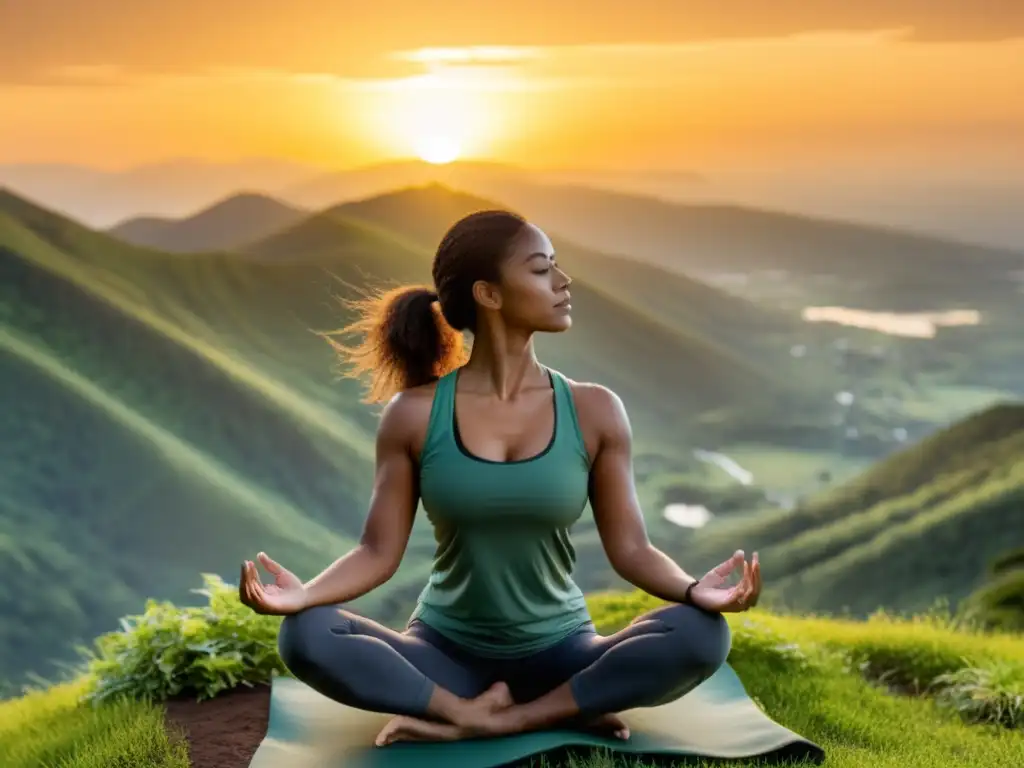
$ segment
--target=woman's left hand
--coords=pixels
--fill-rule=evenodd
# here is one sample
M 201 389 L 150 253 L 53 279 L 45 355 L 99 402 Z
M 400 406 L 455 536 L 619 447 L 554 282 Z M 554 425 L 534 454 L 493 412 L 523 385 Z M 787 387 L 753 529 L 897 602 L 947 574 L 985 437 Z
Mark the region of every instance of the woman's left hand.
M 747 563 L 743 550 L 738 550 L 731 558 L 709 571 L 690 592 L 690 601 L 696 606 L 705 610 L 719 613 L 744 611 L 756 606 L 761 590 L 761 578 L 758 554 L 754 553 L 751 561 Z M 743 571 L 742 579 L 734 586 L 728 586 L 725 581 L 733 571 L 742 566 Z

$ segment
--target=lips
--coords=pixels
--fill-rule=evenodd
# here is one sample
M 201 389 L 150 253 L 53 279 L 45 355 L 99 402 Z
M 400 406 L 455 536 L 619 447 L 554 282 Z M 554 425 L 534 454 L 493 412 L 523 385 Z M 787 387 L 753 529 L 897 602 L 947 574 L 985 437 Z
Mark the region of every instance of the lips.
M 556 308 L 561 308 L 566 306 L 570 304 L 571 295 L 567 294 L 564 299 L 555 305 Z

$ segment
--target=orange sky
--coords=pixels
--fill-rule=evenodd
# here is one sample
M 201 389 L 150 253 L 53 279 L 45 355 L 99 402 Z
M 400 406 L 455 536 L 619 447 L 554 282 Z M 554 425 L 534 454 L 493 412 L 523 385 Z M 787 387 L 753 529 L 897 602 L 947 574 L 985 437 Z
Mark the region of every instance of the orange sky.
M 462 155 L 531 165 L 696 168 L 742 166 L 898 166 L 961 165 L 994 171 L 1024 165 L 1024 11 L 998 3 L 896 1 L 847 3 L 754 2 L 526 2 L 495 9 L 485 21 L 476 2 L 379 2 L 368 4 L 304 0 L 291 3 L 180 0 L 170 5 L 141 0 L 95 0 L 91 3 L 38 0 L 0 8 L 0 162 L 69 161 L 110 168 L 180 156 L 220 159 L 269 156 L 340 167 L 414 155 L 432 147 L 460 146 Z

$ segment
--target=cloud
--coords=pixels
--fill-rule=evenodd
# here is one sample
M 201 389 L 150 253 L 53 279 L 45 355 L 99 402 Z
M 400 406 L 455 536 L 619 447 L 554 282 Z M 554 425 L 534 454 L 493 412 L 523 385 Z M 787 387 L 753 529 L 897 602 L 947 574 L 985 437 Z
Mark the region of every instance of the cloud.
M 547 52 L 544 48 L 533 46 L 466 46 L 462 47 L 430 48 L 431 47 L 391 52 L 390 57 L 399 61 L 413 62 L 428 65 L 434 64 L 449 65 L 494 66 L 505 66 L 544 57 Z
M 34 85 L 92 85 L 144 76 L 193 74 L 217 67 L 302 73 L 315 72 L 351 79 L 402 77 L 436 66 L 506 67 L 524 63 L 551 50 L 632 46 L 641 54 L 659 46 L 688 45 L 729 40 L 782 38 L 828 30 L 868 33 L 878 30 L 905 30 L 905 39 L 921 42 L 990 42 L 1024 37 L 1024 4 L 1018 0 L 799 0 L 731 0 L 693 0 L 675 3 L 659 0 L 579 0 L 528 0 L 495 6 L 482 15 L 466 0 L 379 0 L 370 4 L 354 0 L 293 0 L 289 4 L 258 0 L 177 0 L 172 4 L 157 0 L 41 0 L 0 2 L 0 83 Z

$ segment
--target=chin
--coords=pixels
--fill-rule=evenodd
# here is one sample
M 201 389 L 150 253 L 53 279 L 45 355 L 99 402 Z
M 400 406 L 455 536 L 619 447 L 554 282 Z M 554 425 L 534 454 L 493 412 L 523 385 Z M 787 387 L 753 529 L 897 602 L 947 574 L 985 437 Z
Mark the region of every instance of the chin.
M 567 331 L 572 327 L 573 322 L 571 316 L 567 315 L 552 319 L 540 329 L 542 332 L 553 333 L 559 333 Z

